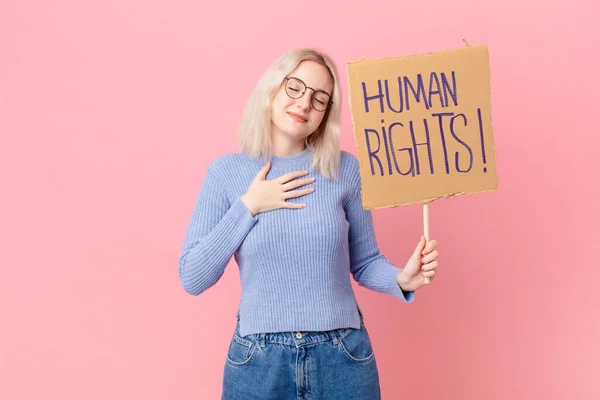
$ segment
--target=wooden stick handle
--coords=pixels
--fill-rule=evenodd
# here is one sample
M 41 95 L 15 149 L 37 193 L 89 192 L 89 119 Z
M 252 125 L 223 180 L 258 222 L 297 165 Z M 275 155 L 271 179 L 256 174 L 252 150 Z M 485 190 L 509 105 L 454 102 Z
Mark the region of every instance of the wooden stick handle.
M 423 205 L 424 229 L 424 235 L 426 240 L 426 244 L 428 243 L 430 239 L 429 220 L 429 210 L 428 203 L 424 203 Z M 430 278 L 428 277 L 424 277 L 425 283 L 425 284 L 429 284 L 430 282 Z

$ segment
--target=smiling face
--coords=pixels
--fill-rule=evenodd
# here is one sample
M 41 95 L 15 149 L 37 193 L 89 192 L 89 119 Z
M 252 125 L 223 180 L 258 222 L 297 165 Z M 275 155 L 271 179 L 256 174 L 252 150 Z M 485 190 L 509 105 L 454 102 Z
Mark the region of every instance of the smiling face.
M 282 83 L 274 98 L 271 111 L 272 130 L 274 135 L 285 135 L 293 141 L 303 141 L 319 127 L 326 113 L 324 109 L 327 105 L 328 98 L 333 92 L 333 81 L 327 68 L 313 61 L 304 60 L 287 77 Z M 303 94 L 302 91 L 306 87 Z

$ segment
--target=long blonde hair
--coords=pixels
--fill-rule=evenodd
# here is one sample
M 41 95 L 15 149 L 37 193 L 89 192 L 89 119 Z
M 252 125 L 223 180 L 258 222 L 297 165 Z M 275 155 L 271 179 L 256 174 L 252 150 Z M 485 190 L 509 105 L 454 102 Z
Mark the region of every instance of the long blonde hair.
M 297 67 L 302 61 L 311 60 L 327 68 L 331 75 L 333 82 L 332 103 L 328 108 L 319 127 L 306 140 L 313 153 L 312 170 L 321 172 L 326 179 L 337 178 L 339 172 L 340 154 L 340 123 L 341 93 L 337 69 L 333 61 L 324 53 L 315 49 L 305 48 L 291 50 L 278 57 L 268 68 L 260 78 L 246 105 L 239 124 L 239 143 L 242 150 L 252 157 L 265 160 L 271 153 L 271 107 L 274 97 L 287 75 Z

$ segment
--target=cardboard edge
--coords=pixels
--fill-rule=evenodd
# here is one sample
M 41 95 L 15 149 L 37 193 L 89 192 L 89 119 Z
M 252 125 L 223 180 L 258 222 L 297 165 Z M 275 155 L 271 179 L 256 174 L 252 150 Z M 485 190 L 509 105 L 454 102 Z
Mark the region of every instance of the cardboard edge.
M 436 55 L 445 53 L 463 51 L 461 52 L 474 51 L 484 49 L 489 56 L 489 46 L 485 44 L 481 45 L 473 46 L 466 46 L 458 48 L 433 51 L 422 53 L 414 53 L 409 55 L 397 57 L 387 57 L 369 58 L 361 57 L 358 59 L 351 61 L 347 61 L 345 65 L 352 64 L 358 64 L 366 62 L 382 61 L 389 60 L 407 59 L 411 58 Z
M 478 194 L 490 192 L 498 190 L 498 185 L 494 188 L 486 189 L 477 191 L 463 192 L 459 192 L 443 195 L 433 197 L 414 202 L 397 204 L 380 205 L 374 206 L 365 206 L 363 203 L 363 208 L 366 210 L 372 210 L 389 208 L 404 207 L 419 204 L 428 204 L 440 199 L 447 199 L 451 198 L 465 195 Z
M 350 114 L 351 127 L 354 138 L 353 142 L 356 149 L 356 156 L 359 166 L 360 183 L 361 195 L 361 201 L 364 209 L 364 188 L 362 176 L 362 167 L 360 157 L 359 148 L 356 131 L 355 124 L 354 114 L 352 112 L 351 102 L 352 100 L 352 93 L 350 84 L 351 78 L 348 63 L 346 63 L 346 71 L 348 90 L 348 103 L 350 110 L 349 114 Z

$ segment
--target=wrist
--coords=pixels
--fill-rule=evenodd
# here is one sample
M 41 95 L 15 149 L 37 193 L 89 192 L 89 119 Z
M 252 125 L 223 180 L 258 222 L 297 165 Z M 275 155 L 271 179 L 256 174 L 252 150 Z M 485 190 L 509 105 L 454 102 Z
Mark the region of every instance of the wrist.
M 253 217 L 258 213 L 258 212 L 252 204 L 250 200 L 248 198 L 247 194 L 245 194 L 241 196 L 240 199 L 245 205 L 248 209 Z
M 411 291 L 406 287 L 408 286 L 407 283 L 406 276 L 404 272 L 405 271 L 400 271 L 397 275 L 396 280 L 401 289 L 405 291 Z

